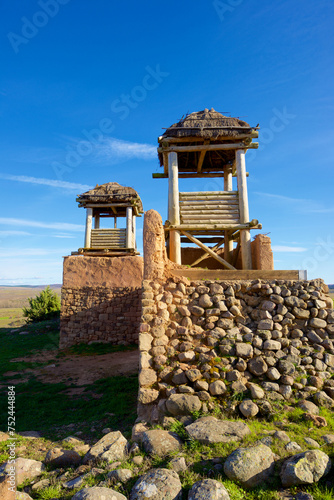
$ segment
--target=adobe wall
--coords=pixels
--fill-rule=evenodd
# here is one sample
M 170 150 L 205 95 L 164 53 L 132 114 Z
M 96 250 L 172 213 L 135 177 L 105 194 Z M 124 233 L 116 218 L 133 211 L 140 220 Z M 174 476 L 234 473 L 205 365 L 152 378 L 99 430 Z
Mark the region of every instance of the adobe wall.
M 251 243 L 252 259 L 252 265 L 253 269 L 264 270 L 274 270 L 274 264 L 273 253 L 271 247 L 271 239 L 266 235 L 258 234 Z M 183 265 L 190 265 L 197 259 L 203 255 L 203 250 L 198 247 L 182 247 L 181 250 L 182 261 Z M 209 256 L 208 258 L 202 260 L 198 265 L 200 267 L 210 269 L 224 269 L 224 266 L 215 259 Z M 239 252 L 235 265 L 236 269 L 242 269 L 241 252 Z M 222 249 L 216 253 L 224 259 L 224 250 Z M 236 252 L 236 249 L 233 250 L 233 256 Z
M 143 259 L 137 256 L 121 257 L 92 257 L 77 255 L 64 257 L 63 274 L 63 281 L 61 305 L 60 334 L 60 348 L 66 348 L 79 343 L 101 342 L 113 344 L 122 344 L 137 343 L 141 314 L 141 302 L 143 271 Z

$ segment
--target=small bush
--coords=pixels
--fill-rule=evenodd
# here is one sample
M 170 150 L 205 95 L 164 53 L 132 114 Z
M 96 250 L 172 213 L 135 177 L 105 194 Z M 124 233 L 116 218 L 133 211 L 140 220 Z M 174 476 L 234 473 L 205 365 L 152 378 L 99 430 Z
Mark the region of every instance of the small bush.
M 48 285 L 41 293 L 34 298 L 30 298 L 28 299 L 30 307 L 26 308 L 23 308 L 23 315 L 27 318 L 27 322 L 38 322 L 51 319 L 59 316 L 60 310 L 60 299 L 55 292 L 52 291 Z

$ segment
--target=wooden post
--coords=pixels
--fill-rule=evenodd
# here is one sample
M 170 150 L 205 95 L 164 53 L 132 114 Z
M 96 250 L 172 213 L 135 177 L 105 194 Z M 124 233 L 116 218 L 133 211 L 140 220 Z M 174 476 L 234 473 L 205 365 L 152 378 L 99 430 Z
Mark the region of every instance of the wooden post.
M 240 222 L 241 224 L 249 222 L 249 214 L 248 199 L 246 175 L 245 158 L 245 150 L 236 150 L 236 165 L 239 199 Z M 242 265 L 243 269 L 250 270 L 252 269 L 251 241 L 250 234 L 250 230 L 241 230 L 240 233 L 240 238 L 242 258 Z
M 86 219 L 85 239 L 85 242 L 84 247 L 87 248 L 91 248 L 91 233 L 92 227 L 93 209 L 91 208 L 87 208 Z
M 135 249 L 137 248 L 136 243 L 136 218 L 137 217 L 133 216 L 133 226 L 132 230 L 133 236 L 133 248 Z
M 100 216 L 98 213 L 96 216 L 95 214 L 94 221 L 94 227 L 95 229 L 99 229 L 100 227 Z
M 132 237 L 133 233 L 132 228 L 132 220 L 133 216 L 132 211 L 132 207 L 126 207 L 126 248 L 133 248 L 132 243 Z
M 227 262 L 231 263 L 233 250 L 233 240 L 230 238 L 230 234 L 228 230 L 224 230 L 224 257 Z M 232 175 L 232 167 L 226 167 L 224 170 L 224 191 L 231 191 L 233 190 Z
M 114 219 L 114 227 L 116 230 L 117 226 L 117 218 L 115 214 Z
M 172 152 L 168 154 L 168 175 L 169 183 L 168 206 L 168 219 L 171 225 L 180 225 L 179 195 L 178 180 L 178 164 L 177 153 Z M 170 260 L 178 264 L 181 264 L 181 239 L 179 231 L 171 230 L 169 237 L 169 256 Z

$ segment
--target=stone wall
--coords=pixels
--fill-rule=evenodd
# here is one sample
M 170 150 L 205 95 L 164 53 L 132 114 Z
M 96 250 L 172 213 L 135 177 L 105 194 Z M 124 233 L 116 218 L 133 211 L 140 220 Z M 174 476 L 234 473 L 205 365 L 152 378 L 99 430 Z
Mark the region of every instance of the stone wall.
M 225 408 L 237 400 L 236 393 L 249 400 L 248 410 L 239 404 L 239 411 L 254 415 L 259 411 L 269 411 L 274 401 L 304 401 L 334 408 L 334 381 L 331 377 L 334 372 L 334 321 L 333 302 L 327 294 L 328 289 L 321 280 L 309 281 L 239 281 L 235 282 L 205 281 L 190 282 L 181 278 L 169 278 L 143 282 L 143 308 L 139 339 L 140 361 L 138 415 L 140 419 L 155 422 L 161 420 L 164 415 L 183 415 L 195 410 L 208 411 L 216 403 Z
M 100 257 L 70 256 L 64 258 L 62 297 L 60 333 L 60 348 L 66 348 L 79 343 L 100 342 L 114 344 L 124 344 L 137 343 L 140 323 L 143 269 L 143 259 L 139 257 Z

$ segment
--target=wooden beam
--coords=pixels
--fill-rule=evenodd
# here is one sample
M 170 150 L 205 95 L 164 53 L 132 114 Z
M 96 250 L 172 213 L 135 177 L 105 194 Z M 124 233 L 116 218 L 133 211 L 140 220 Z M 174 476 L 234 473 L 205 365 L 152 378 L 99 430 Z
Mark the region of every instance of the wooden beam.
M 202 167 L 206 152 L 206 150 L 204 150 L 200 152 L 200 155 L 197 167 L 197 174 L 200 174 L 202 169 Z M 204 143 L 204 145 L 208 145 L 210 142 L 209 140 L 205 140 Z
M 215 259 L 221 263 L 223 265 L 229 269 L 234 270 L 232 269 L 236 269 L 232 266 L 222 258 L 220 257 L 213 251 L 199 240 L 187 232 L 181 229 L 181 233 L 184 235 L 191 241 L 199 246 Z
M 207 258 L 210 254 L 206 252 L 194 262 L 191 265 L 191 267 L 197 266 L 195 265 L 199 263 L 202 261 Z M 214 251 L 218 249 L 224 242 L 224 238 L 222 238 L 215 246 L 211 248 Z M 199 241 L 203 242 L 200 238 Z
M 239 198 L 240 222 L 241 224 L 245 223 L 249 220 L 249 216 L 248 197 L 246 176 L 245 157 L 245 151 L 241 150 L 236 150 L 236 167 L 238 184 Z M 242 265 L 243 269 L 252 269 L 251 240 L 249 231 L 242 231 L 240 238 L 241 245 L 242 259 Z
M 178 181 L 178 164 L 177 153 L 173 152 L 168 154 L 168 169 L 169 181 L 168 204 L 168 216 L 170 223 L 176 226 L 180 224 L 179 194 Z M 181 264 L 181 247 L 180 234 L 177 230 L 172 230 L 169 239 L 169 256 L 170 260 L 178 264 Z
M 98 213 L 96 216 L 95 214 L 94 221 L 94 227 L 95 229 L 99 229 L 100 227 L 100 216 Z
M 305 279 L 302 271 L 294 270 L 216 270 L 191 269 L 179 269 L 171 270 L 170 273 L 174 276 L 182 276 L 194 281 L 201 280 L 219 280 L 223 281 L 236 280 L 252 280 L 256 279 L 271 280 L 294 280 Z
M 217 230 L 223 230 L 227 229 L 235 231 L 239 230 L 256 229 L 262 229 L 262 224 L 254 223 L 255 222 L 259 222 L 254 219 L 250 222 L 246 224 L 212 224 L 212 227 L 210 227 L 206 224 L 193 224 L 185 225 L 185 224 L 174 226 L 170 224 L 165 224 L 165 229 L 170 231 L 175 230 L 187 230 L 185 231 L 194 230 L 202 230 L 206 231 Z
M 161 136 L 158 138 L 158 142 L 161 143 L 165 142 L 169 143 L 170 142 L 174 143 L 191 142 L 202 142 L 204 138 L 196 136 L 192 137 L 191 136 L 187 137 L 177 138 L 179 137 L 167 137 Z M 254 129 L 256 128 L 251 128 L 251 132 L 249 133 L 238 134 L 237 140 L 238 139 L 258 138 L 259 135 L 258 130 Z M 231 140 L 232 138 L 227 136 L 225 140 Z M 220 139 L 223 140 L 223 138 Z
M 255 142 L 248 145 L 246 145 L 243 143 L 236 143 L 218 144 L 202 145 L 194 146 L 196 145 L 190 146 L 170 146 L 167 148 L 158 147 L 158 153 L 171 152 L 184 152 L 207 151 L 231 150 L 235 149 L 237 150 L 239 149 L 243 150 L 248 149 L 257 149 L 260 143 Z
M 199 174 L 195 173 L 179 173 L 178 177 L 181 178 L 215 178 L 219 177 L 219 178 L 224 176 L 223 172 L 219 173 L 203 173 L 203 172 Z M 157 179 L 162 179 L 168 178 L 168 174 L 152 173 L 152 178 Z
M 215 244 L 221 241 L 222 238 L 220 237 L 198 237 L 199 241 L 200 241 L 205 244 Z M 189 243 L 189 241 L 187 237 L 181 237 L 181 243 Z

